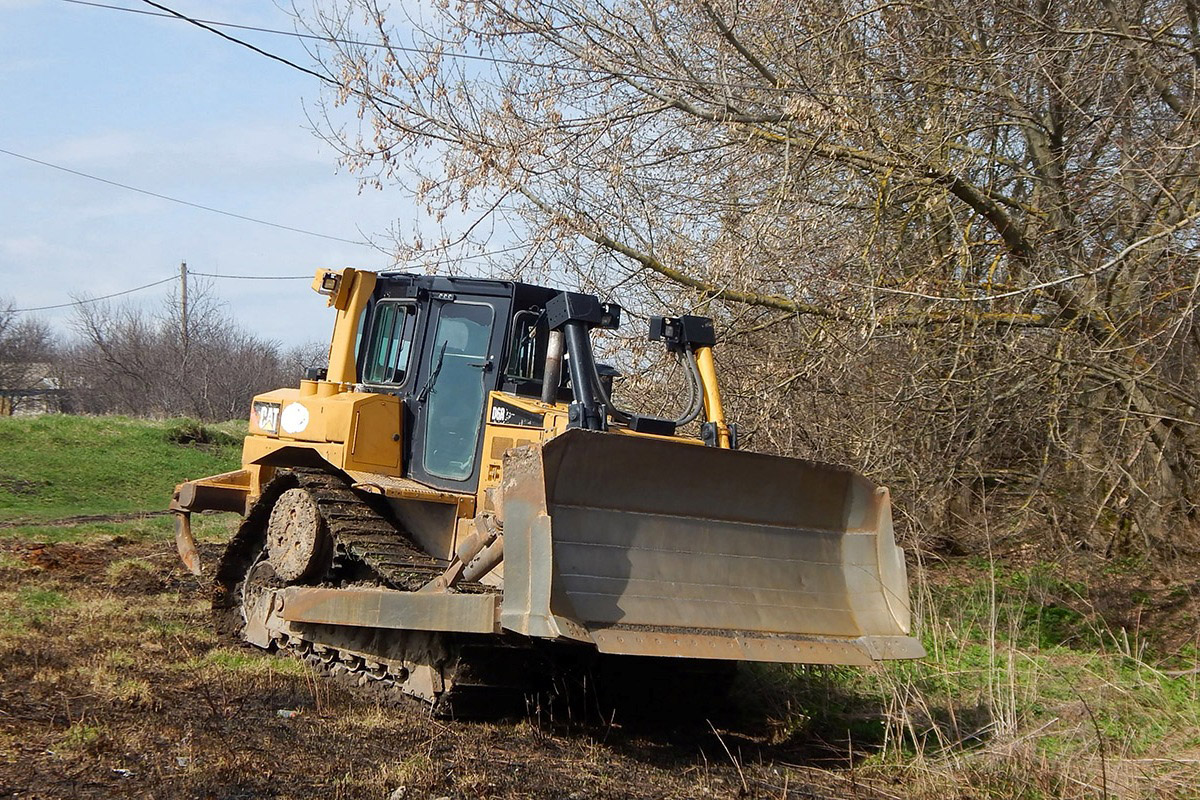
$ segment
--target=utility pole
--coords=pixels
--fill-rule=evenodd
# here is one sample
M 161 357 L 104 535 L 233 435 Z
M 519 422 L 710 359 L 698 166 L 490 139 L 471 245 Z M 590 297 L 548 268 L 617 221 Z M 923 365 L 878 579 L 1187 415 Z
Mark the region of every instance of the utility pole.
M 181 290 L 181 342 L 184 355 L 186 357 L 189 346 L 188 323 L 188 272 L 186 262 L 181 262 L 180 268 Z

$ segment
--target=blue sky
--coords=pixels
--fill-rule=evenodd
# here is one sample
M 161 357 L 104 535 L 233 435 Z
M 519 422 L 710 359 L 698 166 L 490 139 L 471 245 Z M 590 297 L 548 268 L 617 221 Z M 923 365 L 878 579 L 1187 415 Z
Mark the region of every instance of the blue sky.
M 356 179 L 338 166 L 336 154 L 312 132 L 306 114 L 322 97 L 318 81 L 183 22 L 75 5 L 56 0 L 0 0 L 0 148 L 169 196 L 255 218 L 348 239 L 369 237 L 382 242 L 393 223 L 408 228 L 415 212 L 401 190 L 359 189 Z M 224 274 L 303 275 L 323 266 L 389 267 L 390 259 L 378 250 L 283 231 L 178 205 L 73 176 L 0 153 L 0 296 L 21 308 L 69 302 L 73 295 L 101 296 L 170 276 L 185 259 L 191 270 Z M 221 281 L 211 285 L 230 313 L 253 332 L 288 345 L 327 338 L 333 317 L 304 281 Z M 165 4 L 196 17 L 292 31 L 291 16 L 270 2 L 172 0 Z M 231 31 L 234 35 L 309 66 L 310 58 L 294 38 Z M 150 307 L 163 303 L 173 286 L 167 284 L 130 296 L 127 300 Z M 70 310 L 37 313 L 53 323 L 69 325 Z M 134 0 L 108 0 L 132 8 L 150 9 Z

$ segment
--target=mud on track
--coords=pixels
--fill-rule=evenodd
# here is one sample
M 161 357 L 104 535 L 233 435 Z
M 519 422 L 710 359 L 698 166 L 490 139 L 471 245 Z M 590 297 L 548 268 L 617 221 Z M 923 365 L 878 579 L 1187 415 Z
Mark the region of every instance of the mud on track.
M 895 797 L 895 787 L 866 786 L 844 762 L 845 746 L 790 735 L 772 720 L 779 715 L 749 686 L 734 693 L 735 700 L 688 724 L 665 718 L 628 726 L 623 720 L 581 722 L 544 713 L 491 722 L 436 721 L 418 703 L 382 708 L 313 676 L 302 665 L 220 641 L 209 631 L 207 584 L 182 570 L 168 541 L 127 541 L 119 537 L 79 544 L 39 544 L 0 538 L 0 795 L 33 798 L 163 797 L 230 798 L 496 798 Z M 216 549 L 210 545 L 202 552 L 208 564 L 215 563 Z

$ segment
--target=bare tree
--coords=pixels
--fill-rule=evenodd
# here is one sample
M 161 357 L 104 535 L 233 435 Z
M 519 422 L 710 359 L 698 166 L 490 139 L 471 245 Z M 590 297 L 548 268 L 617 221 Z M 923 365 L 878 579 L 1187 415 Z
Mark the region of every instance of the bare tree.
M 83 411 L 158 415 L 183 414 L 201 419 L 232 419 L 245 417 L 253 395 L 280 386 L 295 385 L 300 376 L 295 354 L 282 354 L 279 346 L 248 333 L 225 315 L 208 285 L 198 282 L 189 294 L 188 335 L 183 337 L 179 303 L 170 298 L 157 316 L 129 307 L 94 304 L 79 305 L 76 314 L 77 341 L 68 351 L 66 370 L 76 406 Z
M 527 274 L 568 273 L 581 282 L 615 290 L 636 310 L 665 304 L 709 308 L 735 342 L 725 349 L 733 405 L 758 446 L 851 461 L 897 484 L 909 513 L 931 527 L 974 514 L 985 496 L 1010 497 L 1015 525 L 1062 536 L 1064 544 L 1115 549 L 1193 543 L 1199 490 L 1196 410 L 1198 234 L 1196 83 L 1200 34 L 1191 0 L 1082 2 L 765 2 L 761 0 L 482 0 L 436 5 L 424 19 L 397 19 L 370 0 L 323 4 L 305 15 L 309 27 L 334 39 L 318 54 L 341 90 L 334 100 L 357 107 L 365 127 L 326 131 L 366 183 L 402 182 L 437 217 L 475 210 L 465 234 L 433 244 L 416 237 L 400 255 L 409 259 L 458 244 L 521 246 L 512 267 Z

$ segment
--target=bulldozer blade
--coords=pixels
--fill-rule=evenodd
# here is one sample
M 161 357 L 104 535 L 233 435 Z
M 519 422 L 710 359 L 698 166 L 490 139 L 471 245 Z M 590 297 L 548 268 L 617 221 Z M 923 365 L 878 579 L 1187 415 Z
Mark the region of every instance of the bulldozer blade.
M 604 653 L 807 663 L 863 664 L 882 659 L 922 657 L 925 651 L 910 634 L 911 616 L 903 551 L 895 545 L 888 492 L 849 468 L 796 459 L 708 447 L 649 437 L 571 430 L 547 442 L 511 449 L 505 456 L 503 486 L 505 594 L 500 625 L 526 635 L 591 641 Z

